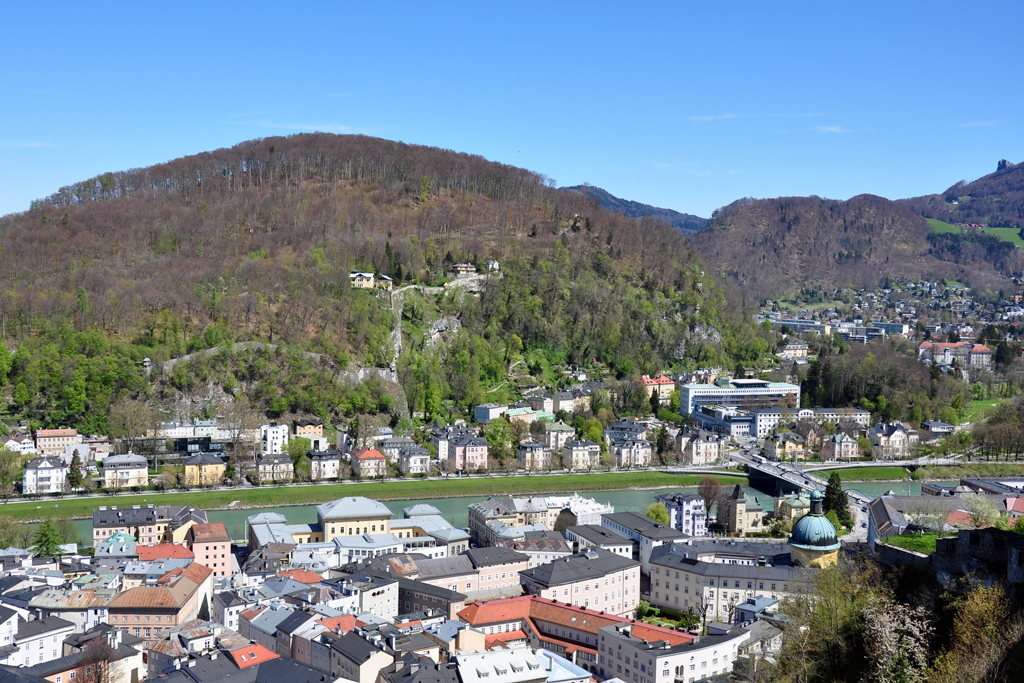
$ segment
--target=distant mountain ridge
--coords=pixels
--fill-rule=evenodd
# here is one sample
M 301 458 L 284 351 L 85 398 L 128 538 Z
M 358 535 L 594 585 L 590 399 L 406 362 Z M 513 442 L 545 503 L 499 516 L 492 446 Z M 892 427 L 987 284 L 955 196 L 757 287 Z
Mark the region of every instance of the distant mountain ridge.
M 980 223 L 995 227 L 1005 227 L 1024 228 L 1024 163 L 1014 164 L 1004 159 L 998 162 L 996 171 L 971 182 L 961 181 L 953 185 L 942 193 L 900 200 L 898 201 L 917 214 L 951 223 Z
M 629 217 L 639 218 L 645 215 L 666 222 L 672 227 L 688 237 L 704 229 L 707 225 L 709 219 L 664 208 L 656 207 L 638 202 L 624 199 L 615 196 L 603 189 L 585 184 L 560 188 L 562 191 L 581 193 L 588 197 L 597 199 L 604 208 L 620 213 Z
M 993 265 L 986 244 L 947 243 L 937 239 L 928 222 L 905 205 L 872 195 L 862 195 L 843 201 L 811 197 L 789 197 L 770 199 L 742 199 L 717 211 L 706 228 L 690 238 L 690 244 L 702 253 L 714 273 L 740 290 L 745 296 L 777 298 L 805 288 L 874 287 L 887 277 L 967 280 L 974 287 L 998 289 L 1005 281 Z

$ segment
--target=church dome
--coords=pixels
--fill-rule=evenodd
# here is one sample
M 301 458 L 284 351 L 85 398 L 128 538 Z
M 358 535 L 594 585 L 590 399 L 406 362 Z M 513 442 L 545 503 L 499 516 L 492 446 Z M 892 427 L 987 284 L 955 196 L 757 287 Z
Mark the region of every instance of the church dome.
M 794 547 L 802 550 L 822 552 L 828 552 L 838 550 L 841 546 L 835 526 L 823 515 L 823 495 L 815 490 L 811 495 L 811 511 L 802 517 L 795 523 L 788 543 Z

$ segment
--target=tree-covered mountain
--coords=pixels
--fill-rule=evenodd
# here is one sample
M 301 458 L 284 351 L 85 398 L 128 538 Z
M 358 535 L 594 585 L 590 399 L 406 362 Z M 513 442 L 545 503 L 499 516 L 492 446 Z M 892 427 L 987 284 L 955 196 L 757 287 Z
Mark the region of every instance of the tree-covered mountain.
M 1024 163 L 1014 164 L 1002 159 L 997 165 L 996 171 L 971 182 L 961 181 L 953 185 L 942 193 L 900 200 L 901 203 L 920 215 L 950 223 L 986 224 L 992 227 L 1003 227 L 1024 228 Z
M 689 236 L 703 229 L 708 224 L 708 219 L 668 209 L 656 207 L 638 202 L 619 198 L 603 189 L 586 184 L 561 188 L 567 192 L 576 192 L 598 200 L 604 208 L 620 213 L 629 217 L 640 218 L 645 216 L 666 222 L 684 235 Z
M 713 273 L 734 285 L 746 296 L 777 298 L 804 287 L 877 286 L 886 276 L 965 280 L 975 287 L 997 289 L 1005 281 L 993 264 L 993 254 L 1005 259 L 1011 258 L 999 244 L 946 244 L 920 215 L 915 214 L 906 206 L 877 196 L 862 195 L 843 201 L 811 197 L 791 197 L 759 200 L 743 199 L 715 212 L 707 228 L 694 235 L 689 243 L 703 254 Z
M 10 357 L 0 351 L 0 389 L 18 412 L 46 425 L 68 424 L 90 431 L 107 431 L 110 406 L 134 397 L 181 417 L 217 411 L 233 398 L 270 417 L 293 412 L 318 414 L 328 421 L 395 406 L 380 383 L 348 389 L 337 381 L 341 370 L 395 366 L 411 411 L 433 413 L 443 404 L 462 407 L 483 399 L 516 397 L 514 378 L 561 382 L 560 363 L 594 363 L 620 378 L 701 363 L 750 363 L 769 349 L 769 341 L 755 334 L 744 311 L 727 305 L 706 264 L 678 233 L 653 218 L 634 219 L 603 208 L 596 199 L 548 187 L 538 174 L 470 155 L 361 136 L 304 134 L 262 139 L 145 168 L 109 173 L 61 189 L 24 212 L 0 218 L 0 333 Z M 485 281 L 478 296 L 458 288 L 404 290 L 394 305 L 389 294 L 350 287 L 349 271 L 369 271 L 392 276 L 395 288 L 444 286 L 453 262 L 484 263 L 498 259 L 502 275 Z M 145 356 L 157 363 L 210 348 L 221 350 L 146 378 L 140 365 Z M 439 318 L 457 318 L 461 329 L 437 337 L 426 330 Z M 393 334 L 400 310 L 403 340 L 398 359 Z M 237 347 L 239 342 L 264 342 L 256 347 Z

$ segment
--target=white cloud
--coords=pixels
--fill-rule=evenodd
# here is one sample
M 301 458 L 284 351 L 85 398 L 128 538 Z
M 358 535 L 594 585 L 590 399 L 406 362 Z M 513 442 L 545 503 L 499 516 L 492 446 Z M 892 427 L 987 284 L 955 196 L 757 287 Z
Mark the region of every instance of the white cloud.
M 995 122 L 991 121 L 978 121 L 972 122 L 959 124 L 959 127 L 986 127 L 995 125 Z
M 704 116 L 690 116 L 689 119 L 694 122 L 707 122 L 717 120 L 729 120 L 739 118 L 739 115 L 730 113 L 725 113 L 727 114 Z
M 816 126 L 813 130 L 824 133 L 837 133 L 841 134 L 850 132 L 849 130 L 845 129 L 840 126 Z

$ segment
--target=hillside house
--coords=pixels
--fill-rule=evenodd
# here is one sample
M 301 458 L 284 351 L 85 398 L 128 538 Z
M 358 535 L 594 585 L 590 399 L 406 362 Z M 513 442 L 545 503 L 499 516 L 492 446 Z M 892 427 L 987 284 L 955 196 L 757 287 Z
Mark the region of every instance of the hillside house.
M 350 274 L 350 286 L 357 289 L 374 289 L 376 284 L 374 272 L 366 272 L 352 271 Z

